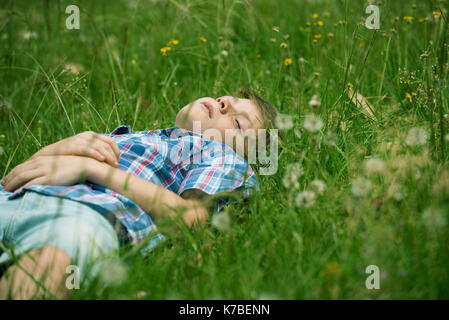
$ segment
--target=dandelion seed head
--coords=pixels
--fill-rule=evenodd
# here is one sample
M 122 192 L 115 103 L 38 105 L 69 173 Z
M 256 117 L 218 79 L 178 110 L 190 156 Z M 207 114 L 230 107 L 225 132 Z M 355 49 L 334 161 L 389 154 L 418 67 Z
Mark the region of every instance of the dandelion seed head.
M 300 177 L 304 174 L 304 170 L 301 163 L 298 162 L 294 163 L 287 164 L 285 174 L 282 181 L 283 185 L 287 188 L 299 189 L 299 181 Z
M 24 31 L 26 32 L 23 32 L 22 36 L 24 40 L 36 39 L 38 36 L 36 32 Z
M 123 262 L 118 259 L 113 260 L 108 262 L 103 265 L 101 269 L 100 276 L 101 280 L 108 286 L 117 286 L 123 283 L 126 279 L 128 275 L 128 271 L 126 267 Z
M 326 191 L 327 187 L 326 183 L 323 181 L 319 179 L 314 179 L 310 184 L 310 185 L 315 191 L 318 195 L 321 195 Z
M 351 182 L 351 191 L 353 195 L 357 197 L 361 197 L 366 195 L 371 191 L 372 187 L 372 183 L 371 181 L 367 179 L 362 177 L 357 178 Z
M 295 127 L 294 132 L 295 136 L 299 139 L 301 139 L 302 135 L 302 133 L 300 129 L 296 128 Z
M 403 199 L 407 196 L 407 192 L 403 185 L 396 183 L 395 183 L 389 186 L 387 193 L 389 196 L 397 201 L 399 201 Z
M 320 99 L 318 95 L 314 95 L 309 102 L 309 107 L 314 108 L 315 108 L 319 107 L 321 103 Z
M 229 214 L 226 212 L 223 212 L 219 213 L 215 213 L 212 218 L 212 225 L 217 229 L 220 231 L 225 232 L 229 230 L 231 226 L 231 220 Z
M 449 142 L 449 133 L 447 134 L 446 134 L 444 138 L 446 142 Z
M 281 297 L 276 294 L 272 293 L 262 293 L 258 298 L 257 300 L 281 300 Z
M 64 67 L 64 71 L 65 71 L 69 72 L 73 74 L 77 74 L 83 71 L 84 69 L 84 67 L 82 65 L 74 63 L 66 63 Z
M 147 293 L 145 291 L 141 290 L 141 291 L 136 292 L 136 294 L 135 294 L 137 299 L 139 299 L 143 298 L 147 296 Z
M 337 138 L 336 135 L 333 131 L 329 130 L 328 130 L 325 142 L 328 146 L 334 147 L 338 144 L 336 142 Z
M 315 193 L 311 191 L 305 190 L 305 191 L 298 193 L 298 194 L 295 199 L 295 205 L 299 207 L 308 208 L 312 207 L 315 203 L 316 198 L 316 194 Z
M 303 125 L 305 129 L 311 132 L 315 132 L 319 131 L 323 128 L 324 124 L 320 117 L 314 114 L 309 114 L 305 117 Z
M 385 162 L 382 160 L 378 158 L 371 158 L 366 160 L 365 159 L 364 165 L 365 171 L 369 174 L 380 174 L 384 172 L 386 167 Z
M 422 128 L 416 127 L 409 129 L 407 136 L 405 140 L 405 143 L 410 146 L 418 146 L 426 144 L 427 139 L 427 135 L 426 131 Z
M 291 116 L 290 115 L 282 114 L 278 114 L 275 119 L 275 126 L 280 130 L 288 130 L 292 128 L 293 126 L 293 120 Z
M 447 220 L 443 213 L 442 209 L 441 208 L 429 207 L 422 213 L 422 217 L 423 221 L 427 226 L 432 228 L 437 227 L 445 227 L 447 224 Z

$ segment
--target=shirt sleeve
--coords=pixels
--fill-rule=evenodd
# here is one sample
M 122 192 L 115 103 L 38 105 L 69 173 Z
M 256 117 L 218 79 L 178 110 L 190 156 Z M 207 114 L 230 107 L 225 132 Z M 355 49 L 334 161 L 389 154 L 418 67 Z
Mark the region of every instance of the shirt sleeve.
M 123 125 L 116 127 L 110 134 L 111 136 L 116 135 L 126 134 L 131 132 L 131 126 L 129 125 Z
M 221 193 L 225 193 L 218 197 L 216 212 L 219 212 L 225 206 L 243 199 L 248 198 L 255 188 L 259 188 L 256 175 L 249 164 L 241 157 L 236 154 L 230 147 L 211 141 L 207 141 L 208 145 L 202 148 L 201 160 L 188 171 L 178 191 L 179 194 L 189 189 L 198 189 L 210 195 Z M 226 192 L 238 191 L 242 192 L 240 199 L 236 197 L 239 194 L 231 196 L 225 194 Z

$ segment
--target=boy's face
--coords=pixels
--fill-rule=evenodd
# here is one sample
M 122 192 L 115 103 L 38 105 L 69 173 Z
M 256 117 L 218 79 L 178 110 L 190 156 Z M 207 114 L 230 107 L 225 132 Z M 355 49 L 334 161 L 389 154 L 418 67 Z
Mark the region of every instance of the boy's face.
M 257 135 L 257 129 L 262 129 L 262 115 L 259 109 L 251 100 L 247 99 L 230 96 L 223 96 L 216 99 L 209 97 L 204 97 L 196 100 L 183 107 L 176 116 L 175 125 L 181 128 L 198 133 L 202 133 L 206 139 L 217 141 L 217 137 L 213 133 L 218 131 L 221 134 L 222 140 L 217 142 L 225 143 L 226 134 L 234 136 L 237 144 L 244 142 L 244 136 L 250 133 L 252 128 Z M 235 149 L 236 147 L 230 144 Z M 245 145 L 245 152 L 247 151 Z

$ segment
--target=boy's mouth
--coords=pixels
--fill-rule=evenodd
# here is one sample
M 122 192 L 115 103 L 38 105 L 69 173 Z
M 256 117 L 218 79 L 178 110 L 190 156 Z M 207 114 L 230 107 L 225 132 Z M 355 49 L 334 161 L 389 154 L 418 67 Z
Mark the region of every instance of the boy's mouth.
M 201 102 L 202 105 L 206 113 L 208 114 L 210 120 L 211 118 L 212 120 L 213 112 L 213 107 L 210 103 L 206 102 Z

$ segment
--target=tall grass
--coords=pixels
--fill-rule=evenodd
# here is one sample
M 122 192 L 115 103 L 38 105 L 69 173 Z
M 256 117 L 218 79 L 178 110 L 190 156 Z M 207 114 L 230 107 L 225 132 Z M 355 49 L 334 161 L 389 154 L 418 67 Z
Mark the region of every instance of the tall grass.
M 294 128 L 287 130 L 279 154 L 279 171 L 273 176 L 260 176 L 261 191 L 246 203 L 225 209 L 233 222 L 230 230 L 222 233 L 209 224 L 198 231 L 161 244 L 146 259 L 123 247 L 124 262 L 128 267 L 127 277 L 122 283 L 106 288 L 98 284 L 74 292 L 73 298 L 136 298 L 159 299 L 171 298 L 284 299 L 382 299 L 449 298 L 448 210 L 449 180 L 446 127 L 449 119 L 447 1 L 379 1 L 381 30 L 368 30 L 364 25 L 366 1 L 246 1 L 154 0 L 150 1 L 77 1 L 81 11 L 81 30 L 67 30 L 65 25 L 67 1 L 1 1 L 0 22 L 0 147 L 0 172 L 2 176 L 44 146 L 81 131 L 109 132 L 119 124 L 130 124 L 135 131 L 173 126 L 177 110 L 198 97 L 226 95 L 247 84 L 293 118 Z M 295 200 L 299 192 L 310 189 L 313 179 L 325 181 L 327 188 L 311 207 L 297 207 Z M 285 188 L 283 180 L 288 164 L 298 162 L 304 167 L 299 189 Z M 381 271 L 380 290 L 368 290 L 365 286 L 367 265 L 377 265 Z M 321 116 L 325 126 L 318 133 L 304 130 L 304 117 L 311 113 Z M 412 146 L 407 139 L 409 130 L 415 127 L 423 128 L 428 138 L 423 145 Z M 353 102 L 349 86 L 373 106 L 373 117 L 363 113 L 363 101 Z M 372 173 L 366 159 L 381 159 L 384 170 Z M 365 188 L 369 180 L 372 188 L 364 195 L 354 189 L 361 181 Z M 320 96 L 321 104 L 316 109 L 307 105 L 313 95 Z M 166 46 L 172 47 L 164 57 L 160 49 Z M 178 45 L 168 44 L 172 39 L 180 41 Z M 292 64 L 284 65 L 288 57 Z

